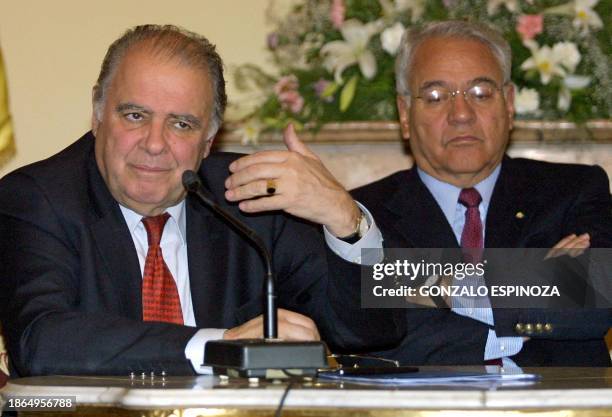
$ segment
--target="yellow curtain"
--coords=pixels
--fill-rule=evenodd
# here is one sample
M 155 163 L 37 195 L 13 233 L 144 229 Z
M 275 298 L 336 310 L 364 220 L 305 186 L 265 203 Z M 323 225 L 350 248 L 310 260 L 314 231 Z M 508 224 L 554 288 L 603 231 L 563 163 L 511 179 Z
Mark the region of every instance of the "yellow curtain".
M 8 93 L 3 60 L 1 50 L 0 51 L 0 168 L 15 154 L 15 148 L 11 118 L 8 106 Z

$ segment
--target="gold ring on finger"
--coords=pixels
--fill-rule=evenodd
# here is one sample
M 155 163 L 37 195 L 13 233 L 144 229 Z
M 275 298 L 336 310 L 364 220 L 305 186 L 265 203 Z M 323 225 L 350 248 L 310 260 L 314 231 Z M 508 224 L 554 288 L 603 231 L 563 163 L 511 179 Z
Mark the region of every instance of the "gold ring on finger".
M 269 195 L 271 195 L 275 194 L 277 186 L 276 183 L 277 182 L 273 179 L 268 179 L 266 182 L 266 193 Z

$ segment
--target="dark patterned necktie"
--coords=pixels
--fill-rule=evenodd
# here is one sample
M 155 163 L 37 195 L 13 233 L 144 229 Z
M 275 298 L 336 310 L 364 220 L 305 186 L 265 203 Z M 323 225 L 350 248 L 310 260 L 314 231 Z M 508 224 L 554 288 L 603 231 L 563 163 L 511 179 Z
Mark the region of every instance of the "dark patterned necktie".
M 160 243 L 164 227 L 169 217 L 168 212 L 158 216 L 142 218 L 143 223 L 147 232 L 149 246 L 145 262 L 142 287 L 143 321 L 156 321 L 183 324 L 183 317 L 176 283 L 163 258 Z
M 479 205 L 482 199 L 478 191 L 474 188 L 461 189 L 459 197 L 459 202 L 466 207 L 465 222 L 461 236 L 461 247 L 464 248 L 464 257 L 467 262 L 474 263 L 479 262 L 482 256 L 482 248 L 484 247 L 483 238 L 483 228 L 479 210 Z

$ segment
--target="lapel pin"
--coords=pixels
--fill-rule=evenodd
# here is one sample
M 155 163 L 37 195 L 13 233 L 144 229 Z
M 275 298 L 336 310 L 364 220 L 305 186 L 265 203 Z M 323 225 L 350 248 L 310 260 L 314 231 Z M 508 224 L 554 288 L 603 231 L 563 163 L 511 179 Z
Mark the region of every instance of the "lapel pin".
M 515 218 L 518 219 L 522 219 L 526 216 L 525 215 L 522 211 L 519 211 L 515 214 Z

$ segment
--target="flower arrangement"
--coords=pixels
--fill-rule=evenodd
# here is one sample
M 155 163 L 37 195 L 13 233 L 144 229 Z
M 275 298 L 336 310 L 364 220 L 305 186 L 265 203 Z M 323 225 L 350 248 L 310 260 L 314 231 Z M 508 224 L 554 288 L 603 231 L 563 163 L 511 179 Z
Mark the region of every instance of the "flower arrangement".
M 276 30 L 267 36 L 267 46 L 279 74 L 269 74 L 254 65 L 244 65 L 235 70 L 236 84 L 240 90 L 253 92 L 250 109 L 242 119 L 244 123 L 243 142 L 256 141 L 260 130 L 279 129 L 292 122 L 299 128 L 308 123 L 313 126 L 332 121 L 396 120 L 394 62 L 403 31 L 407 28 L 434 20 L 455 19 L 471 19 L 485 22 L 497 28 L 510 43 L 513 52 L 512 79 L 516 87 L 515 105 L 518 118 L 555 120 L 561 118 L 579 122 L 595 118 L 609 118 L 612 108 L 612 77 L 611 73 L 612 31 L 610 21 L 605 25 L 600 16 L 610 19 L 610 1 L 588 0 L 299 0 L 285 16 L 270 15 Z

